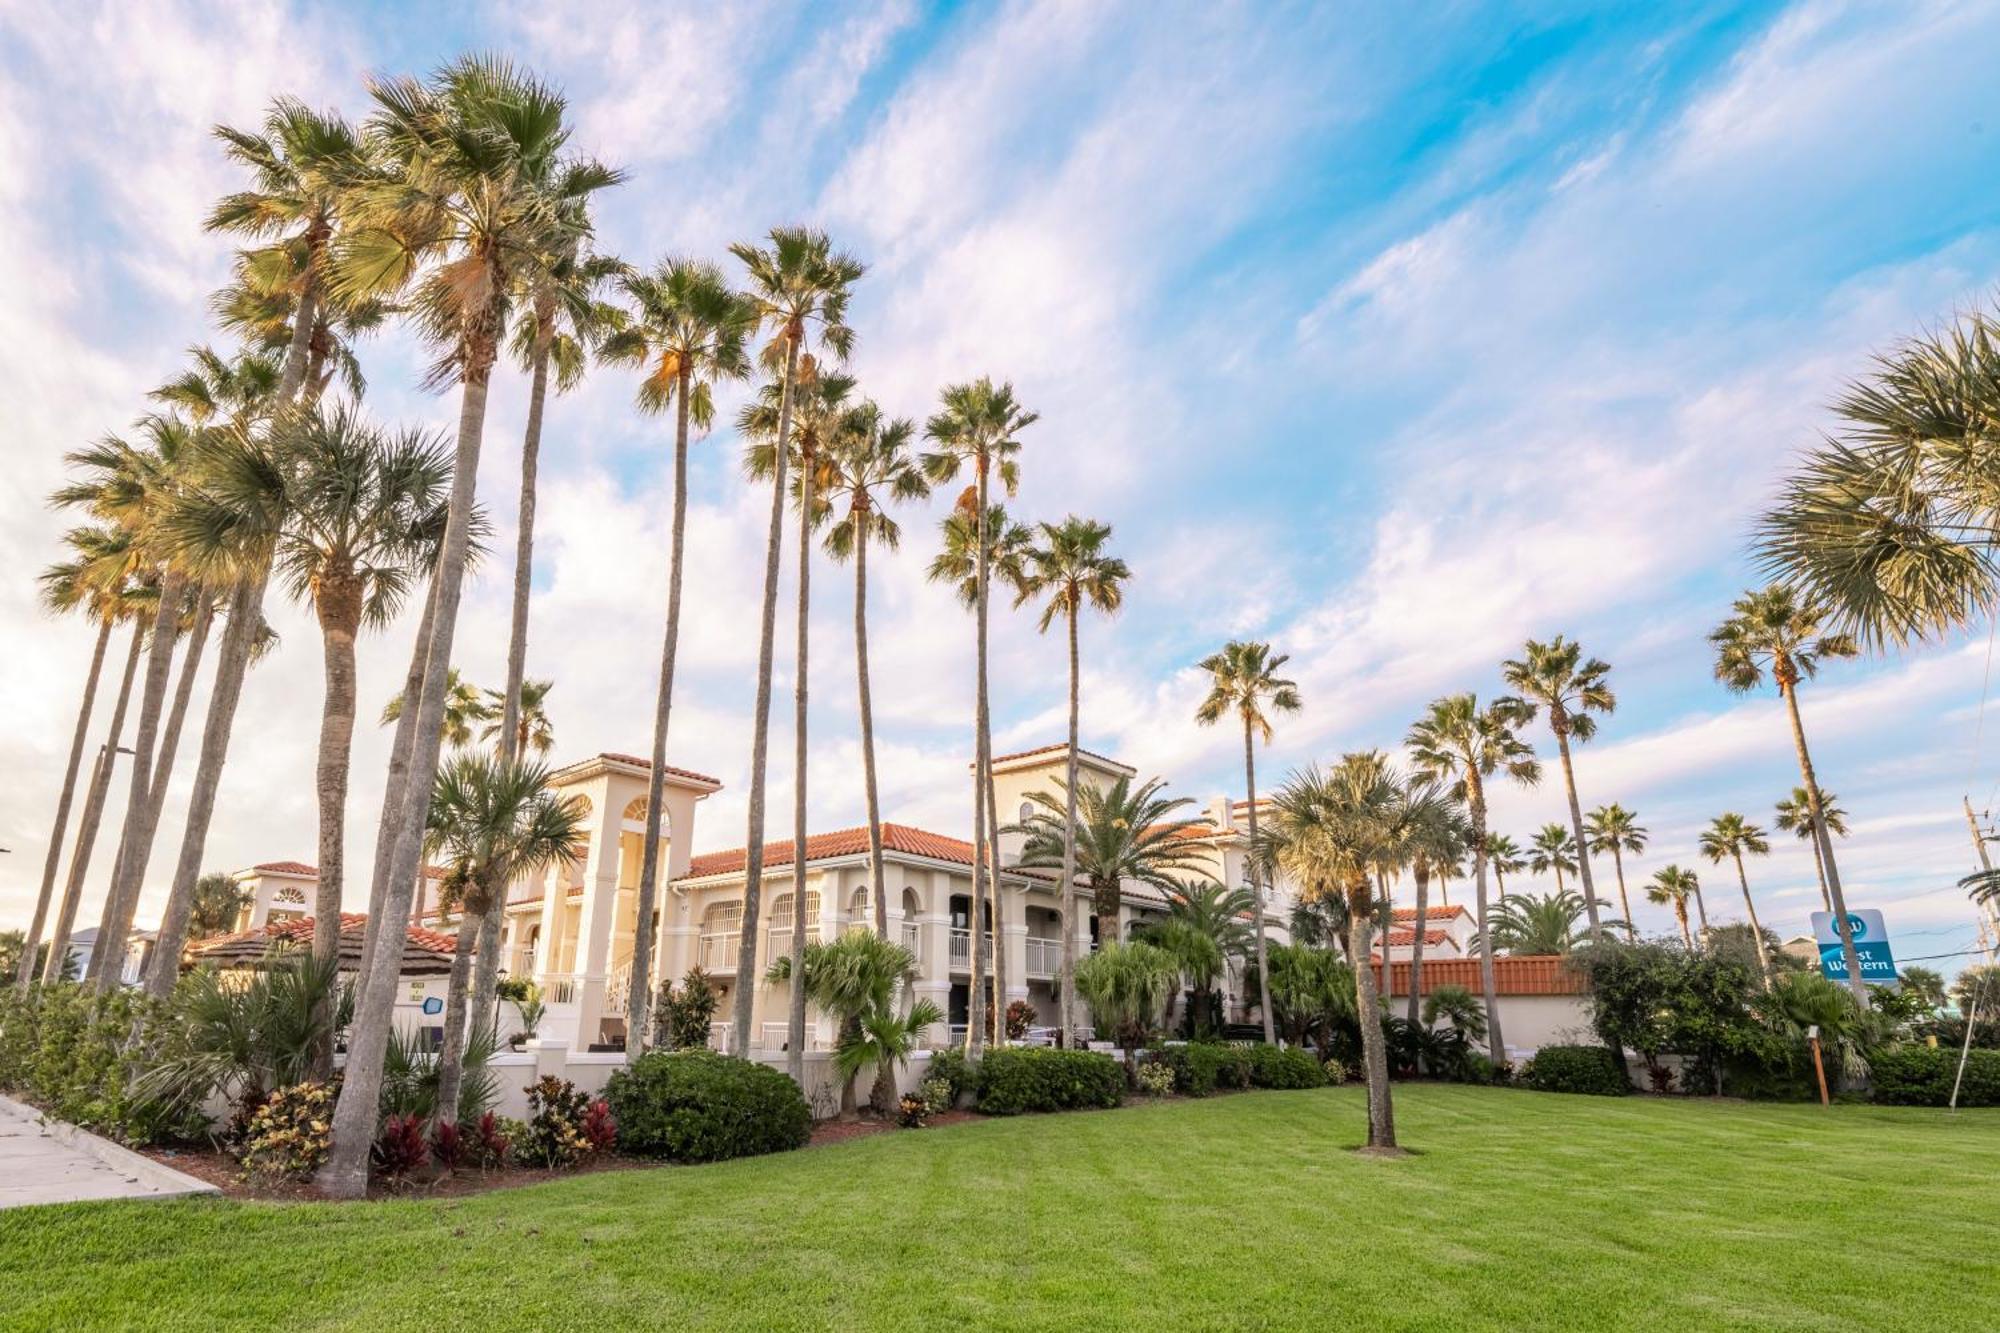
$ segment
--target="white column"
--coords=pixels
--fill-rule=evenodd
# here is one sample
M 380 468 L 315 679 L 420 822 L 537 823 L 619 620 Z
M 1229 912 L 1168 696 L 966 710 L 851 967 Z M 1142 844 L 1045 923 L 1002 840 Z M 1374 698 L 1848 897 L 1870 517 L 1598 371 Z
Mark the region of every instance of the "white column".
M 595 804 L 599 824 L 591 831 L 585 863 L 577 956 L 578 987 L 579 1043 L 585 1047 L 599 1039 L 605 984 L 610 964 L 610 949 L 618 898 L 619 839 L 622 813 L 611 805 L 608 791 L 601 788 Z

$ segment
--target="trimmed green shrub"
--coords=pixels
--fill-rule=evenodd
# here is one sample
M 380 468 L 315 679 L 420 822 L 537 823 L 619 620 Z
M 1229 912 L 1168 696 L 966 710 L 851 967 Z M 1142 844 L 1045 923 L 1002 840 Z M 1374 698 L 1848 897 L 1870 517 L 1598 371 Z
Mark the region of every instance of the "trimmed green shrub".
M 942 1080 L 948 1087 L 951 1097 L 944 1110 L 954 1105 L 966 1094 L 977 1089 L 977 1065 L 969 1059 L 961 1048 L 949 1047 L 932 1051 L 924 1079 L 925 1083 Z
M 1327 1080 L 1324 1068 L 1314 1056 L 1303 1050 L 1259 1043 L 1249 1048 L 1251 1085 L 1255 1087 L 1275 1089 L 1302 1089 L 1323 1087 Z
M 1175 1070 L 1175 1089 L 1185 1096 L 1206 1097 L 1218 1089 L 1231 1090 L 1246 1088 L 1252 1085 L 1252 1059 L 1249 1047 L 1216 1043 L 1190 1043 L 1164 1048 L 1159 1055 Z
M 1537 1091 L 1616 1096 L 1628 1094 L 1632 1090 L 1615 1053 L 1603 1046 L 1544 1046 L 1522 1068 L 1519 1081 L 1525 1086 Z
M 1871 1059 L 1872 1100 L 1883 1104 L 1925 1106 L 1948 1106 L 1960 1052 L 1939 1046 L 1905 1045 L 1882 1050 Z M 1967 1058 L 1958 1104 L 1971 1107 L 2000 1106 L 2000 1051 L 1974 1049 Z
M 1099 1053 L 1051 1048 L 1004 1048 L 988 1051 L 978 1066 L 978 1110 L 997 1115 L 1117 1106 L 1122 1102 L 1126 1077 L 1119 1061 Z
M 180 1043 L 170 1007 L 125 987 L 101 995 L 76 983 L 37 984 L 23 997 L 10 985 L 0 988 L 0 1089 L 16 1094 L 53 1117 L 135 1144 L 194 1137 L 208 1126 L 198 1107 L 149 1092 L 138 1085 L 147 1070 L 180 1052 Z
M 706 1162 L 797 1149 L 809 1141 L 811 1112 L 798 1086 L 781 1072 L 758 1063 L 702 1049 L 648 1053 L 628 1069 L 613 1074 L 604 1092 L 617 1126 L 620 1145 L 627 1153 L 679 1162 Z

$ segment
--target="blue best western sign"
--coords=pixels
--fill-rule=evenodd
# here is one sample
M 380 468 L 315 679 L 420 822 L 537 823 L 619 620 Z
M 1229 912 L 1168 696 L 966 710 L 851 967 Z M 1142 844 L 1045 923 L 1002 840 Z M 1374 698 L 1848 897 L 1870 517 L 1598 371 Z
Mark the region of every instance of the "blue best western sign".
M 1864 980 L 1871 983 L 1895 983 L 1898 977 L 1882 915 L 1877 909 L 1849 911 L 1847 920 Z M 1834 915 L 1828 912 L 1814 912 L 1811 918 L 1823 973 L 1830 980 L 1845 982 L 1848 978 L 1844 953 Z

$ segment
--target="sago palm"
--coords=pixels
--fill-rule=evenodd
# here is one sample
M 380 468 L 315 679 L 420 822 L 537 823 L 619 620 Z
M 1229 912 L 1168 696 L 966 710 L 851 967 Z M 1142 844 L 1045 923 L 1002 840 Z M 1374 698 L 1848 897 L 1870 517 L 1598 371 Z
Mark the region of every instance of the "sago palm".
M 1259 838 L 1259 809 L 1255 773 L 1255 743 L 1260 739 L 1269 744 L 1273 735 L 1272 716 L 1299 712 L 1303 704 L 1295 682 L 1278 674 L 1290 657 L 1272 653 L 1269 643 L 1234 639 L 1199 664 L 1209 677 L 1209 688 L 1196 712 L 1196 721 L 1203 726 L 1214 725 L 1228 716 L 1242 725 L 1248 831 L 1253 848 Z M 1267 965 L 1264 888 L 1257 865 L 1253 857 L 1247 865 L 1255 906 L 1253 918 L 1257 966 L 1261 975 Z M 1266 1008 L 1260 1013 L 1266 1042 L 1275 1041 L 1274 1017 Z
M 1503 662 L 1503 679 L 1520 701 L 1524 722 L 1543 712 L 1556 739 L 1570 815 L 1570 829 L 1578 847 L 1577 872 L 1594 936 L 1602 931 L 1589 856 L 1582 851 L 1586 837 L 1572 759 L 1572 742 L 1586 743 L 1596 735 L 1596 714 L 1610 714 L 1617 702 L 1607 683 L 1610 666 L 1598 658 L 1583 659 L 1579 644 L 1560 635 L 1546 643 L 1527 641 L 1522 658 Z
M 853 287 L 866 272 L 862 262 L 834 248 L 824 232 L 795 227 L 772 229 L 766 246 L 738 243 L 730 249 L 748 272 L 747 296 L 757 320 L 772 332 L 761 356 L 778 387 L 779 409 L 773 437 L 772 496 L 766 547 L 750 778 L 744 901 L 738 977 L 755 976 L 756 925 L 761 907 L 770 705 L 775 645 L 775 620 L 795 395 L 803 369 L 808 379 L 817 375 L 818 351 L 844 362 L 854 342 L 846 317 Z M 794 843 L 795 951 L 806 943 L 804 902 L 807 708 L 807 612 L 809 605 L 809 542 L 804 537 L 816 506 L 809 484 L 803 493 L 797 631 Z M 804 994 L 795 990 L 788 1026 L 788 1071 L 803 1084 Z M 755 987 L 736 986 L 731 1053 L 747 1056 Z
M 1130 570 L 1124 561 L 1108 553 L 1111 526 L 1071 515 L 1060 524 L 1041 523 L 1037 536 L 1022 556 L 1018 600 L 1042 600 L 1038 629 L 1045 634 L 1058 617 L 1063 621 L 1067 638 L 1067 746 L 1064 783 L 1067 802 L 1064 855 L 1057 887 L 1063 933 L 1058 986 L 1061 1030 L 1066 1044 L 1074 1027 L 1073 978 L 1078 931 L 1074 835 L 1075 795 L 1079 777 L 1080 711 L 1080 673 L 1079 622 L 1086 607 L 1113 616 L 1121 608 Z
M 1469 692 L 1437 699 L 1411 729 L 1405 741 L 1417 771 L 1451 784 L 1452 793 L 1465 805 L 1471 825 L 1475 888 L 1476 928 L 1483 937 L 1490 928 L 1486 873 L 1490 867 L 1500 878 L 1504 902 L 1504 873 L 1521 868 L 1519 854 L 1511 839 L 1488 833 L 1485 780 L 1502 774 L 1515 783 L 1532 787 L 1540 782 L 1540 766 L 1530 746 L 1518 736 L 1519 712 L 1505 699 L 1480 708 L 1476 695 Z M 1505 1048 L 1497 1003 L 1497 981 L 1490 955 L 1482 955 L 1480 970 L 1486 1012 L 1493 1017 L 1486 1030 L 1490 1057 L 1496 1065 L 1505 1062 Z
M 1625 920 L 1629 939 L 1636 942 L 1637 937 L 1623 870 L 1622 857 L 1627 852 L 1638 854 L 1644 851 L 1649 835 L 1648 830 L 1637 823 L 1635 814 L 1614 802 L 1591 811 L 1587 817 L 1586 844 L 1589 851 L 1595 853 L 1609 852 L 1613 856 L 1621 912 Z
M 719 266 L 693 259 L 669 257 L 647 273 L 627 273 L 620 284 L 632 308 L 599 347 L 599 355 L 609 362 L 639 366 L 644 372 L 636 395 L 641 411 L 651 415 L 674 412 L 673 510 L 670 526 L 668 593 L 656 696 L 636 921 L 651 922 L 658 894 L 666 761 L 678 650 L 684 579 L 688 450 L 695 430 L 706 433 L 714 423 L 714 386 L 749 375 L 748 341 L 757 315 L 750 303 L 730 287 Z M 652 1025 L 645 1020 L 652 993 L 652 933 L 641 929 L 636 935 L 627 1004 L 627 1060 L 637 1060 Z
M 1731 616 L 1708 636 L 1716 652 L 1715 675 L 1732 690 L 1744 694 L 1761 686 L 1767 678 L 1775 681 L 1786 706 L 1797 761 L 1817 829 L 1816 842 L 1845 962 L 1850 988 L 1861 1005 L 1869 1004 L 1866 983 L 1861 974 L 1831 838 L 1820 816 L 1826 805 L 1806 741 L 1797 693 L 1800 682 L 1815 677 L 1823 661 L 1854 656 L 1858 649 L 1851 635 L 1828 631 L 1821 610 L 1792 588 L 1775 584 L 1760 591 L 1746 593 L 1734 602 Z
M 1764 855 L 1769 853 L 1769 842 L 1763 830 L 1739 814 L 1731 812 L 1716 816 L 1700 837 L 1700 850 L 1714 865 L 1730 859 L 1736 868 L 1761 971 L 1767 988 L 1771 985 L 1774 972 L 1768 949 L 1749 888 L 1743 859 L 1745 854 Z

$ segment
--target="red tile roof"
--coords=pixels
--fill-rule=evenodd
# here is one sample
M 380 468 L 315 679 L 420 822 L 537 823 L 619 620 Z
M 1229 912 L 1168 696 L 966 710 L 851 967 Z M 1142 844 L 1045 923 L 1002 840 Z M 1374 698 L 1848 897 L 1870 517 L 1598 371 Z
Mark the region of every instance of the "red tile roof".
M 254 964 L 271 944 L 281 942 L 301 948 L 310 946 L 315 921 L 309 916 L 272 923 L 246 931 L 196 942 L 188 952 L 193 963 Z M 417 926 L 406 926 L 403 973 L 420 974 L 447 971 L 456 948 L 455 936 Z M 340 957 L 342 968 L 351 970 L 359 964 L 366 923 L 366 914 L 345 913 L 341 914 Z
M 968 841 L 894 823 L 881 825 L 884 848 L 926 858 L 971 865 L 973 845 Z M 810 836 L 807 841 L 808 862 L 867 853 L 869 832 L 865 826 Z M 747 859 L 747 848 L 739 848 L 692 857 L 685 877 L 691 878 L 742 871 Z M 767 842 L 763 856 L 766 867 L 792 863 L 793 840 Z
M 649 759 L 634 755 L 612 752 L 604 752 L 595 757 L 650 770 L 651 765 Z M 667 765 L 662 767 L 665 773 L 694 781 L 721 786 L 720 780 L 712 776 Z M 573 764 L 565 767 L 577 767 Z
M 1020 759 L 1058 752 L 1067 748 L 1067 742 L 1060 742 L 1004 755 L 995 756 L 992 761 L 995 765 Z M 1087 756 L 1100 762 L 1121 769 L 1130 767 L 1114 759 L 1088 750 L 1079 745 L 1077 752 L 1079 756 Z
M 252 871 L 316 878 L 318 873 L 315 865 L 294 861 L 277 861 L 253 866 Z M 448 875 L 447 868 L 434 865 L 426 865 L 421 869 L 425 879 L 442 879 Z
M 1387 932 L 1385 937 L 1378 937 L 1375 944 L 1379 949 L 1385 942 L 1388 947 L 1408 947 L 1414 944 L 1416 933 L 1413 928 L 1394 928 Z M 1426 946 L 1449 942 L 1451 937 L 1447 931 L 1441 928 L 1433 929 L 1427 926 L 1424 935 Z
M 1466 908 L 1457 905 L 1441 906 L 1428 906 L 1425 913 L 1427 928 L 1430 921 L 1445 920 L 1470 915 Z M 1396 907 L 1393 912 L 1394 921 L 1399 924 L 1414 922 L 1417 916 L 1417 910 L 1413 907 Z
M 1504 996 L 1585 996 L 1589 991 L 1587 980 L 1581 968 L 1571 966 L 1568 958 L 1561 956 L 1499 956 L 1494 959 L 1496 994 Z M 1422 990 L 1427 995 L 1446 985 L 1461 986 L 1475 995 L 1481 994 L 1480 960 L 1476 958 L 1426 960 L 1422 972 Z M 1408 994 L 1410 966 L 1409 962 L 1391 962 L 1388 993 L 1401 996 Z

